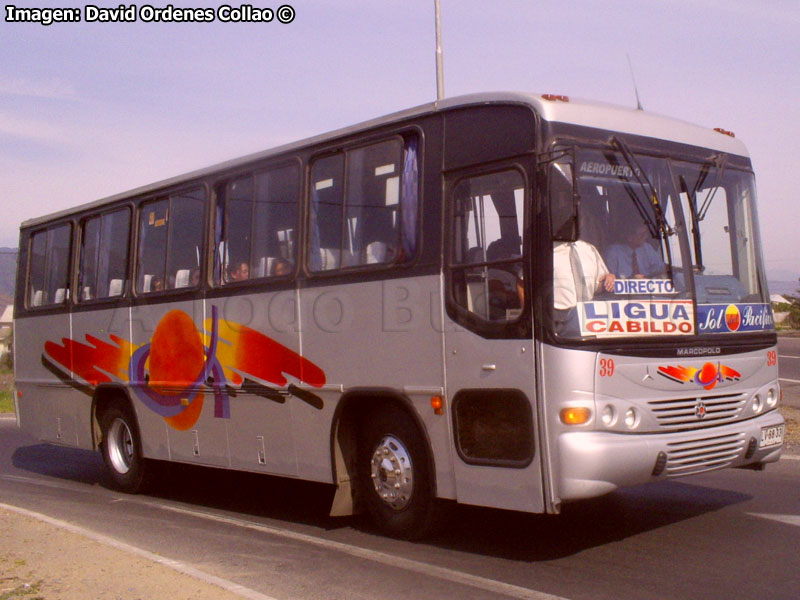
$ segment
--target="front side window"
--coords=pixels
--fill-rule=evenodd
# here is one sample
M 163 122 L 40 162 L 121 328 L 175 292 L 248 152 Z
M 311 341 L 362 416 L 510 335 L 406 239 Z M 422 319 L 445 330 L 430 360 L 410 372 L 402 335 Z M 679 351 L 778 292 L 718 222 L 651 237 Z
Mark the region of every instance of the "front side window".
M 366 265 L 395 263 L 411 259 L 416 251 L 417 191 L 418 185 L 417 138 L 397 138 L 321 158 L 314 162 L 311 172 L 311 203 L 309 268 L 315 272 Z
M 82 224 L 81 251 L 79 267 L 79 295 L 78 300 L 82 302 L 119 296 L 123 295 L 127 278 L 128 250 L 128 241 L 130 225 L 130 210 L 125 209 L 86 219 Z
M 35 233 L 31 237 L 31 249 L 27 295 L 28 301 L 28 306 L 33 307 L 57 305 L 63 304 L 69 299 L 69 280 L 72 228 L 70 224 L 65 224 Z
M 246 175 L 226 183 L 220 194 L 221 200 L 218 205 L 219 217 L 223 225 L 218 246 L 218 263 L 221 267 L 216 280 L 224 284 L 240 282 L 249 279 L 288 275 L 294 271 L 294 264 L 299 183 L 299 170 L 297 166 L 289 166 L 269 171 Z
M 204 194 L 202 190 L 196 189 L 142 204 L 139 210 L 139 236 L 136 289 L 137 293 L 152 293 L 181 288 L 194 287 L 199 285 L 203 252 Z
M 455 187 L 452 198 L 451 227 L 452 244 L 450 260 L 450 293 L 455 304 L 472 317 L 484 322 L 508 322 L 518 318 L 524 305 L 524 286 L 522 240 L 525 190 L 523 175 L 514 169 L 501 172 L 462 179 Z

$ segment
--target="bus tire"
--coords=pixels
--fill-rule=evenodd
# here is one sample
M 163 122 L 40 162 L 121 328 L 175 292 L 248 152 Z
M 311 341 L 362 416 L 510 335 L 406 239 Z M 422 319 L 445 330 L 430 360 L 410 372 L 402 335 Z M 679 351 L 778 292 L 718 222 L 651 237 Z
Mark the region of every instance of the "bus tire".
M 142 457 L 141 448 L 141 438 L 136 420 L 130 407 L 113 404 L 100 416 L 100 424 L 103 436 L 101 446 L 103 458 L 114 487 L 122 491 L 130 493 L 138 493 L 144 489 L 147 471 L 147 461 Z
M 364 423 L 365 427 L 358 446 L 358 469 L 359 487 L 364 504 L 374 524 L 385 534 L 402 539 L 419 539 L 431 531 L 436 518 L 437 506 L 429 464 L 427 446 L 422 435 L 406 413 L 396 408 L 389 408 L 370 414 Z

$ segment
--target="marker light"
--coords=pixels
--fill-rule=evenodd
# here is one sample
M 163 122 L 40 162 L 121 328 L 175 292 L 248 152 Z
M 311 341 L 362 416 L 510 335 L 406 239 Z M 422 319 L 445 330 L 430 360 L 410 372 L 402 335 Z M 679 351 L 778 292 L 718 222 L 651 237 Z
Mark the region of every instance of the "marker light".
M 436 415 L 442 415 L 444 411 L 443 410 L 443 398 L 440 396 L 432 396 L 430 399 L 430 403 L 433 410 Z
M 714 128 L 714 131 L 726 135 L 730 137 L 735 138 L 735 134 L 733 132 L 726 130 L 722 128 Z
M 568 102 L 570 101 L 569 97 L 564 95 L 548 94 L 542 94 L 542 98 L 549 101 L 555 101 Z
M 582 425 L 589 421 L 591 417 L 591 409 L 584 407 L 571 407 L 569 408 L 565 408 L 560 411 L 560 418 L 562 422 L 567 425 Z

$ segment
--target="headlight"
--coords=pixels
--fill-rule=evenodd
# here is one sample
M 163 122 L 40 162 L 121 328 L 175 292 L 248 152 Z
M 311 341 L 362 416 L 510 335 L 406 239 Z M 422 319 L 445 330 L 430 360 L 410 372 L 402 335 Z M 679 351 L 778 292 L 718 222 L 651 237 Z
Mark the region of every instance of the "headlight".
M 778 401 L 778 393 L 774 388 L 770 388 L 767 393 L 766 401 L 767 405 L 771 408 L 776 406 Z
M 617 414 L 615 409 L 613 405 L 607 404 L 603 409 L 601 413 L 601 420 L 604 426 L 609 427 L 613 426 L 617 420 Z
M 763 407 L 763 403 L 762 398 L 760 394 L 756 394 L 753 400 L 753 410 L 755 413 L 759 413 L 762 411 Z
M 639 422 L 639 416 L 637 412 L 634 408 L 629 408 L 625 414 L 625 424 L 629 429 L 633 429 L 638 426 Z

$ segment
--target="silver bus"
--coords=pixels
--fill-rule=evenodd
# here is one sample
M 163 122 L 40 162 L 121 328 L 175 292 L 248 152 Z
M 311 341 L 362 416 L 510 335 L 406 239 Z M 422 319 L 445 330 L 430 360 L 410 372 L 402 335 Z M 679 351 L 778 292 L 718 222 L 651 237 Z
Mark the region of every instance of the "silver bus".
M 780 457 L 785 425 L 780 413 L 776 341 L 760 243 L 753 170 L 745 148 L 732 134 L 634 110 L 549 95 L 497 93 L 449 98 L 22 223 L 15 305 L 16 412 L 19 427 L 44 441 L 101 451 L 115 486 L 134 493 L 146 484 L 156 461 L 174 461 L 323 482 L 336 486 L 331 515 L 365 512 L 389 535 L 419 537 L 439 522 L 443 500 L 536 513 L 558 513 L 565 502 L 595 497 L 626 486 L 731 467 L 759 469 Z

